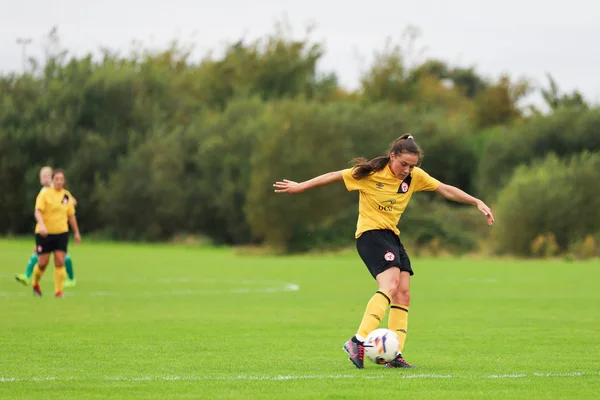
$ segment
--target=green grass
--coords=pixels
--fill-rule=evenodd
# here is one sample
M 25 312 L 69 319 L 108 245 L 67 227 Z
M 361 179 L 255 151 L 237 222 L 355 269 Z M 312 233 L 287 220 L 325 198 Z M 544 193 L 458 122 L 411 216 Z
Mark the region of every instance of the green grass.
M 415 259 L 406 359 L 420 367 L 416 371 L 388 370 L 369 362 L 364 370 L 355 370 L 342 351 L 342 344 L 355 332 L 367 302 L 376 288 L 357 254 L 286 257 L 242 256 L 229 249 L 201 249 L 192 247 L 89 243 L 71 247 L 78 283 L 63 299 L 54 299 L 51 269 L 41 282 L 45 297 L 34 298 L 29 290 L 13 281 L 14 273 L 23 271 L 32 247 L 31 241 L 0 240 L 2 263 L 0 270 L 0 398 L 59 399 L 141 398 L 150 399 L 204 398 L 209 399 L 295 398 L 306 399 L 396 398 L 409 399 L 532 399 L 597 398 L 600 385 L 600 266 L 598 262 L 524 261 L 457 259 Z

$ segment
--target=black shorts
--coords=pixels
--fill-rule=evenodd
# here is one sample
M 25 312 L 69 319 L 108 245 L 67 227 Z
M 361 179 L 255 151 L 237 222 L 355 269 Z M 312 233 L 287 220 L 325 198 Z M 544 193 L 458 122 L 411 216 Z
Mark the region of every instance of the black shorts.
M 37 255 L 50 253 L 56 251 L 62 251 L 67 252 L 67 249 L 69 237 L 69 232 L 58 234 L 49 234 L 45 237 L 43 237 L 39 234 L 35 234 L 36 246 Z
M 374 278 L 380 273 L 392 267 L 397 267 L 402 271 L 410 272 L 410 276 L 414 274 L 411 265 L 410 260 L 398 236 L 392 230 L 371 230 L 365 232 L 357 239 L 356 244 L 359 255 L 367 267 Z

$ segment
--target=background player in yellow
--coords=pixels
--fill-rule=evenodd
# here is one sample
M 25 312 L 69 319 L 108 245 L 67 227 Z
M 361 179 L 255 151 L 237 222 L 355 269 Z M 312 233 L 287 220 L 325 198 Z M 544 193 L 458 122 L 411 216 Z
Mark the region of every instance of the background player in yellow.
M 19 282 L 25 285 L 30 285 L 33 271 L 38 262 L 38 257 L 36 249 L 34 247 L 33 253 L 30 257 L 27 264 L 25 274 L 16 274 L 15 279 Z M 41 187 L 40 192 L 41 192 L 52 186 L 52 178 L 53 172 L 52 168 L 48 166 L 45 166 L 41 168 L 39 175 Z M 76 282 L 74 272 L 73 263 L 69 253 L 67 253 L 65 257 L 65 267 L 67 278 L 64 287 L 70 287 L 75 286 Z M 69 193 L 72 198 L 74 206 L 77 206 L 77 200 Z
M 77 222 L 73 200 L 69 192 L 64 188 L 65 180 L 65 173 L 61 170 L 56 170 L 53 175 L 51 187 L 41 191 L 37 196 L 34 214 L 37 222 L 35 230 L 36 250 L 38 257 L 38 264 L 34 269 L 32 281 L 34 294 L 38 296 L 42 295 L 39 283 L 49 261 L 50 253 L 54 253 L 54 259 L 55 269 L 54 273 L 55 297 L 62 297 L 65 278 L 64 260 L 67 251 L 69 235 L 69 224 L 73 230 L 77 245 L 81 239 Z
M 378 290 L 369 301 L 356 334 L 344 344 L 344 350 L 349 354 L 349 358 L 357 368 L 364 368 L 364 350 L 363 343 L 367 335 L 377 327 L 384 318 L 389 305 L 388 328 L 398 334 L 400 343 L 396 359 L 384 365 L 391 368 L 414 368 L 403 357 L 402 353 L 406 339 L 410 298 L 410 278 L 413 272 L 410 260 L 399 238 L 400 232 L 397 225 L 413 194 L 420 191 L 434 191 L 447 199 L 476 206 L 487 219 L 488 226 L 493 224 L 494 218 L 491 210 L 484 202 L 453 186 L 442 183 L 417 166 L 423 154 L 411 135 L 406 134 L 395 140 L 386 155 L 369 160 L 362 158 L 355 159 L 352 168 L 327 173 L 300 183 L 285 179 L 274 184 L 275 192 L 295 194 L 320 186 L 343 181 L 348 191 L 359 191 L 359 212 L 355 236 L 358 253 L 378 285 Z

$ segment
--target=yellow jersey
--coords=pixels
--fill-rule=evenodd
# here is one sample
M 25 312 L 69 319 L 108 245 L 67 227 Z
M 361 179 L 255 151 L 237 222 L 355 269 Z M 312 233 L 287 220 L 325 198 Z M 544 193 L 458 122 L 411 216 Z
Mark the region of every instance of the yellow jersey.
M 355 238 L 359 238 L 364 231 L 386 229 L 401 235 L 397 226 L 402 215 L 406 208 L 413 193 L 420 191 L 434 191 L 440 186 L 440 181 L 432 177 L 422 169 L 415 167 L 409 176 L 402 181 L 394 175 L 388 165 L 383 169 L 359 180 L 355 179 L 352 175 L 353 168 L 344 169 L 342 174 L 345 185 L 348 191 L 359 190 L 359 213 Z
M 69 231 L 68 224 L 68 217 L 76 214 L 72 199 L 72 194 L 66 189 L 58 190 L 48 187 L 41 190 L 36 198 L 35 209 L 41 212 L 44 223 L 49 234 L 61 234 Z M 36 224 L 35 233 L 39 233 L 39 224 Z

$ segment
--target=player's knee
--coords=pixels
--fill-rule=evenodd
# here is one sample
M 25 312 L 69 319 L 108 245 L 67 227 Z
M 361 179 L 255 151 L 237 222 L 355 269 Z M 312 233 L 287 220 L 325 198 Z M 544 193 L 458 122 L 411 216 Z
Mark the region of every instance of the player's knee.
M 64 265 L 65 258 L 64 254 L 63 254 L 57 253 L 59 254 L 55 254 L 54 259 L 55 265 Z
M 379 290 L 383 291 L 392 298 L 394 297 L 397 291 L 399 285 L 400 279 L 397 268 L 390 268 L 377 275 L 376 279 L 379 286 Z
M 410 303 L 410 290 L 408 289 L 401 288 L 397 288 L 395 293 L 396 293 L 394 297 L 394 301 L 396 304 L 409 305 Z
M 383 282 L 383 283 L 380 287 L 380 289 L 384 291 L 386 293 L 393 298 L 397 295 L 398 287 L 398 282 L 394 280 L 389 280 L 391 281 Z
M 379 288 L 382 290 L 390 296 L 392 300 L 396 295 L 396 288 L 392 286 L 385 288 Z

